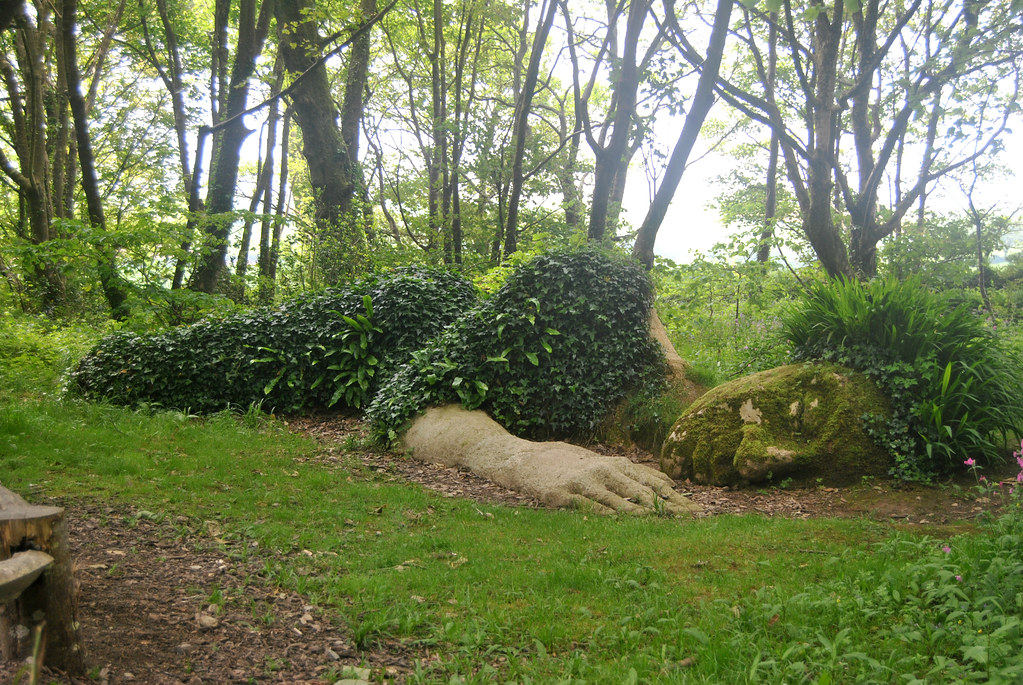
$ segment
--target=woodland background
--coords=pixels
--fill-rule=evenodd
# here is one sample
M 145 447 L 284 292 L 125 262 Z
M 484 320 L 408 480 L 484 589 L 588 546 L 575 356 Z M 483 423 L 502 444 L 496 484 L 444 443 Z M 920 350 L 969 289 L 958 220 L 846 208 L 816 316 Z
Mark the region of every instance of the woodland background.
M 994 274 L 988 262 L 1017 226 L 1018 198 L 982 191 L 1009 185 L 999 152 L 1020 117 L 1021 3 L 976 0 L 669 2 L 363 2 L 357 5 L 306 0 L 216 0 L 212 2 L 60 0 L 4 3 L 0 52 L 4 107 L 0 108 L 0 296 L 7 311 L 108 318 L 144 326 L 184 323 L 210 308 L 269 302 L 401 263 L 441 263 L 481 278 L 518 255 L 591 240 L 619 245 L 652 268 L 657 234 L 691 230 L 663 218 L 694 150 L 719 149 L 742 162 L 709 191 L 733 240 L 685 265 L 660 262 L 662 299 L 684 309 L 695 303 L 711 319 L 728 310 L 737 323 L 767 287 L 798 288 L 798 272 L 865 277 L 923 273 L 939 287 L 968 287 L 990 312 L 1013 313 L 1015 297 L 992 303 L 989 288 L 1015 282 L 1015 267 Z M 650 207 L 637 227 L 619 218 L 627 179 L 646 175 Z M 748 326 L 734 325 L 735 342 L 743 342 Z

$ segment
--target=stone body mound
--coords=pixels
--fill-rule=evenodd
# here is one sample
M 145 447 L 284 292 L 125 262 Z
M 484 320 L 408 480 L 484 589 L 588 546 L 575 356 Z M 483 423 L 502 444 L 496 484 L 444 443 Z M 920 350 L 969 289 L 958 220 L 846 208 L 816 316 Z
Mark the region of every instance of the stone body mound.
M 714 485 L 743 485 L 791 478 L 799 482 L 820 479 L 823 484 L 840 485 L 858 480 L 864 475 L 886 475 L 891 458 L 866 433 L 863 420 L 865 414 L 889 415 L 888 401 L 872 381 L 861 374 L 834 364 L 809 363 L 789 365 L 747 376 L 715 387 L 693 403 L 674 425 L 662 447 L 660 469 L 673 478 Z

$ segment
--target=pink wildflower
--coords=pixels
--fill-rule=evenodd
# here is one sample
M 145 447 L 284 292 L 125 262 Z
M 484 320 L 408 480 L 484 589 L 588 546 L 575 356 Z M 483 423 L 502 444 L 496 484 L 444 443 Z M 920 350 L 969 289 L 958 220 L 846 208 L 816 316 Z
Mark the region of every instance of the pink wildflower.
M 974 459 L 971 457 L 972 458 L 967 458 L 963 463 L 969 467 L 973 467 L 976 463 Z
M 963 578 L 961 575 L 955 575 L 955 579 L 960 582 L 962 582 Z
M 948 554 L 952 551 L 951 550 L 950 546 L 946 544 L 947 545 L 943 545 L 942 550 L 944 553 Z
M 979 482 L 983 483 L 987 482 L 986 476 L 982 475 L 978 477 Z
M 1019 472 L 1016 477 L 1017 482 L 1023 483 L 1023 471 Z
M 1017 452 L 1016 457 L 1017 462 L 1021 469 L 1023 469 L 1023 453 L 1018 453 Z

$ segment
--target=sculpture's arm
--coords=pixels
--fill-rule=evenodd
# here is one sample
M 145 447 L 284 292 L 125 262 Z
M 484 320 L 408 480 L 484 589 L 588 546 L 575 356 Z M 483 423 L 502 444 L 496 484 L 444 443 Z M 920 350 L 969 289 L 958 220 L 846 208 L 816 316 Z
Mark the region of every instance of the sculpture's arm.
M 606 457 L 581 447 L 561 442 L 533 442 L 515 437 L 481 411 L 467 411 L 456 405 L 432 408 L 415 420 L 404 437 L 403 444 L 421 461 L 464 467 L 507 488 L 533 496 L 549 505 L 590 507 L 600 512 L 623 511 L 634 513 L 651 513 L 663 505 L 664 510 L 673 513 L 695 513 L 702 509 L 673 490 L 673 480 L 657 470 L 634 463 L 624 457 Z

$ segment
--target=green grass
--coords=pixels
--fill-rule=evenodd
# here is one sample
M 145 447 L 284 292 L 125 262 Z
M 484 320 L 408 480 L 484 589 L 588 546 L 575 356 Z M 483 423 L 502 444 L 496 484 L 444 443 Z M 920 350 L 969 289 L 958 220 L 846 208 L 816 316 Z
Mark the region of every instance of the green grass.
M 795 520 L 754 516 L 721 516 L 701 520 L 594 516 L 574 511 L 534 511 L 449 499 L 365 470 L 350 454 L 339 469 L 316 459 L 318 445 L 284 430 L 279 422 L 223 414 L 204 420 L 178 413 L 151 413 L 44 398 L 0 407 L 0 463 L 5 485 L 23 493 L 44 492 L 66 498 L 95 497 L 158 518 L 185 517 L 193 527 L 217 525 L 219 537 L 236 550 L 252 550 L 264 560 L 264 580 L 298 591 L 350 627 L 357 645 L 366 649 L 382 638 L 398 638 L 442 656 L 415 677 L 420 682 L 447 682 L 455 674 L 470 682 L 757 682 L 790 680 L 794 682 L 862 682 L 865 673 L 886 682 L 902 671 L 923 677 L 934 664 L 916 656 L 917 645 L 881 635 L 858 611 L 843 612 L 841 607 L 877 603 L 863 579 L 892 572 L 939 549 L 940 543 L 926 537 L 893 533 L 888 527 L 862 520 Z M 879 643 L 894 656 L 878 662 Z
M 0 398 L 0 472 L 4 485 L 31 498 L 41 492 L 70 500 L 94 498 L 142 517 L 181 523 L 181 536 L 204 530 L 223 542 L 225 554 L 255 557 L 264 571 L 248 582 L 274 584 L 303 593 L 331 619 L 347 626 L 360 649 L 394 638 L 435 659 L 418 664 L 413 683 L 566 683 L 945 682 L 1017 682 L 1023 667 L 1019 649 L 1023 597 L 1023 515 L 1018 514 L 954 538 L 927 537 L 948 534 L 940 528 L 910 534 L 864 520 L 766 518 L 759 516 L 718 516 L 701 520 L 594 516 L 578 511 L 534 511 L 446 498 L 367 469 L 339 445 L 327 456 L 317 444 L 288 432 L 279 421 L 235 413 L 199 418 L 176 412 L 149 412 L 57 399 L 44 388 L 39 393 Z M 213 586 L 199 590 L 212 605 L 245 600 Z M 273 614 L 253 615 L 254 625 L 274 623 Z

